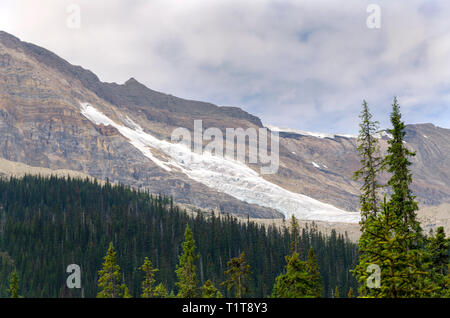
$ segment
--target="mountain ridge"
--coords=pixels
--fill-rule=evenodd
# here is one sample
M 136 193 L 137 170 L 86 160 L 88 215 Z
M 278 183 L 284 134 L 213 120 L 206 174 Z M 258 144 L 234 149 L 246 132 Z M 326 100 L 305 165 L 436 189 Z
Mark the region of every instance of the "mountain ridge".
M 147 133 L 163 141 L 170 140 L 170 134 L 176 127 L 185 127 L 192 132 L 194 119 L 203 120 L 203 128 L 216 127 L 223 131 L 227 128 L 262 128 L 261 119 L 236 107 L 220 107 L 210 103 L 193 101 L 154 91 L 132 78 L 121 84 L 101 82 L 95 74 L 79 66 L 74 66 L 46 49 L 24 42 L 9 34 L 0 31 L 0 156 L 8 160 L 53 169 L 65 169 L 79 171 L 100 179 L 106 179 L 173 196 L 176 201 L 218 211 L 231 212 L 242 217 L 277 218 L 284 216 L 278 210 L 243 201 L 198 182 L 178 171 L 166 172 L 134 148 L 114 127 L 92 123 L 81 114 L 79 103 L 89 103 L 116 122 L 122 123 L 127 116 Z M 265 180 L 286 190 L 304 195 L 347 211 L 357 211 L 359 203 L 359 184 L 351 179 L 352 172 L 358 168 L 359 162 L 356 152 L 356 140 L 351 138 L 319 138 L 309 135 L 280 135 L 280 166 L 277 174 L 264 176 Z M 450 130 L 421 124 L 407 126 L 407 142 L 420 154 L 413 159 L 414 189 L 421 204 L 436 206 L 450 199 L 449 168 L 448 162 Z M 382 151 L 387 148 L 387 135 L 381 138 Z M 260 166 L 253 164 L 247 165 L 256 172 Z

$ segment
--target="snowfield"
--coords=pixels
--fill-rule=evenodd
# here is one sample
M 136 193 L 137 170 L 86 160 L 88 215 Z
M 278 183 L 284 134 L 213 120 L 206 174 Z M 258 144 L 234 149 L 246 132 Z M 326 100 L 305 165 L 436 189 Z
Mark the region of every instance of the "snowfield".
M 190 178 L 217 191 L 225 193 L 242 201 L 274 209 L 282 213 L 288 218 L 293 215 L 302 220 L 312 220 L 332 222 L 358 223 L 360 219 L 360 212 L 348 212 L 324 203 L 307 196 L 289 191 L 264 179 L 256 172 L 243 163 L 230 158 L 215 156 L 207 153 L 201 154 L 195 153 L 185 145 L 180 143 L 173 143 L 158 139 L 147 133 L 137 124 L 127 116 L 123 118 L 121 124 L 115 122 L 88 103 L 81 103 L 81 113 L 92 122 L 97 125 L 110 125 L 116 128 L 135 148 L 161 168 L 167 171 L 178 171 L 184 173 Z

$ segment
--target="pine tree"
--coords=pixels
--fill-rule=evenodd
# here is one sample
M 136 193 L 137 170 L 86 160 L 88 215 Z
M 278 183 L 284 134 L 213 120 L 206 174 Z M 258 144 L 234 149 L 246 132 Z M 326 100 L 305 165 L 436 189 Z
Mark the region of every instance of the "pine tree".
M 236 298 L 242 298 L 248 291 L 248 284 L 249 275 L 251 274 L 250 269 L 250 265 L 246 264 L 245 255 L 243 251 L 239 258 L 234 258 L 230 259 L 227 263 L 228 269 L 223 273 L 229 278 L 220 284 L 226 286 L 228 290 L 234 289 Z
M 145 274 L 145 278 L 143 282 L 142 283 L 142 293 L 141 297 L 144 298 L 150 298 L 154 296 L 154 288 L 153 286 L 156 280 L 155 279 L 155 274 L 158 270 L 159 269 L 154 269 L 151 262 L 148 257 L 145 257 L 144 263 L 141 267 L 141 269 Z
M 299 224 L 297 220 L 294 215 L 292 215 L 290 223 L 291 233 L 292 237 L 291 246 L 291 251 L 299 253 L 299 238 L 300 234 L 299 229 Z
M 285 257 L 287 265 L 286 266 L 286 273 L 280 275 L 276 278 L 274 287 L 272 297 L 277 298 L 295 298 L 312 297 L 312 285 L 310 279 L 310 275 L 307 269 L 306 263 L 300 260 L 298 253 L 294 252 L 292 254 Z
M 185 240 L 182 246 L 183 248 L 183 253 L 179 259 L 179 263 L 177 266 L 176 273 L 179 281 L 175 284 L 179 287 L 178 297 L 183 298 L 192 298 L 199 297 L 199 291 L 197 278 L 196 273 L 196 267 L 195 262 L 199 256 L 195 252 L 195 242 L 193 238 L 193 234 L 189 226 L 187 224 L 185 232 Z
M 377 179 L 380 172 L 384 169 L 383 160 L 381 156 L 376 135 L 379 129 L 378 122 L 372 120 L 372 115 L 366 102 L 367 101 L 363 101 L 363 108 L 359 117 L 361 119 L 357 150 L 360 158 L 361 168 L 354 173 L 354 179 L 363 181 L 361 188 L 360 201 L 361 218 L 360 225 L 361 235 L 358 244 L 359 259 L 356 268 L 351 271 L 359 282 L 361 295 L 370 295 L 374 292 L 366 286 L 366 280 L 368 276 L 366 271 L 369 265 L 376 263 L 378 252 L 376 242 L 378 238 L 377 227 L 375 223 L 379 222 L 380 207 L 379 190 L 382 186 L 378 183 Z
M 308 251 L 308 256 L 306 264 L 306 269 L 309 274 L 309 278 L 311 285 L 311 292 L 310 292 L 313 297 L 321 297 L 323 292 L 321 276 L 319 270 L 315 255 L 314 250 L 311 245 L 309 252 Z
M 121 284 L 120 273 L 120 266 L 116 264 L 116 252 L 111 241 L 106 255 L 104 258 L 103 268 L 99 272 L 98 287 L 100 290 L 97 295 L 97 298 L 121 298 L 128 293 L 124 293 L 128 290 L 125 285 Z
M 361 225 L 363 231 L 365 222 L 369 216 L 376 216 L 380 203 L 378 191 L 382 186 L 377 180 L 378 174 L 382 171 L 384 167 L 376 135 L 378 133 L 379 123 L 372 120 L 372 115 L 365 99 L 363 102 L 363 108 L 359 117 L 361 119 L 357 150 L 360 157 L 361 168 L 354 172 L 354 179 L 363 181 L 361 188 L 360 202 L 361 208 L 361 216 L 362 220 Z
M 448 275 L 449 257 L 449 250 L 450 246 L 449 239 L 447 238 L 443 227 L 439 227 L 436 232 L 436 235 L 428 238 L 425 248 L 425 260 L 429 275 L 429 281 L 432 291 L 432 296 L 437 297 L 445 297 L 446 288 L 446 276 Z
M 14 270 L 11 275 L 10 282 L 10 286 L 8 291 L 9 293 L 11 298 L 19 298 L 19 280 L 16 269 Z
M 422 230 L 419 223 L 416 219 L 416 213 L 418 206 L 410 188 L 412 181 L 412 175 L 409 169 L 411 164 L 409 157 L 415 156 L 415 153 L 410 151 L 404 144 L 405 126 L 401 118 L 400 107 L 395 97 L 392 105 L 391 122 L 394 128 L 389 130 L 392 136 L 389 142 L 388 154 L 385 159 L 385 162 L 391 175 L 388 184 L 392 188 L 392 193 L 389 202 L 390 208 L 392 208 L 397 217 L 403 221 L 400 229 L 405 233 L 414 233 L 413 240 L 408 242 L 408 248 L 417 248 L 422 237 Z
M 414 200 L 410 187 L 413 178 L 408 168 L 410 164 L 408 157 L 415 155 L 405 147 L 403 140 L 405 133 L 398 104 L 395 97 L 392 107 L 391 121 L 394 128 L 388 131 L 392 134 L 392 138 L 389 142 L 388 154 L 384 161 L 391 175 L 388 184 L 393 191 L 389 202 L 385 199 L 376 213 L 368 213 L 362 220 L 362 234 L 359 242 L 360 252 L 359 263 L 353 272 L 361 285 L 360 294 L 366 297 L 387 297 L 391 298 L 404 297 L 421 297 L 429 294 L 429 290 L 426 286 L 425 274 L 422 263 L 423 259 L 423 251 L 419 248 L 422 238 L 420 225 L 416 219 L 417 204 Z M 368 281 L 372 274 L 367 272 L 371 264 L 378 266 L 382 278 L 379 286 L 369 286 Z M 361 199 L 361 210 L 365 210 L 368 202 Z
M 221 293 L 213 284 L 210 280 L 207 280 L 202 287 L 202 298 L 221 298 L 223 297 Z
M 153 295 L 154 298 L 166 298 L 168 297 L 168 293 L 166 288 L 162 282 L 155 287 Z

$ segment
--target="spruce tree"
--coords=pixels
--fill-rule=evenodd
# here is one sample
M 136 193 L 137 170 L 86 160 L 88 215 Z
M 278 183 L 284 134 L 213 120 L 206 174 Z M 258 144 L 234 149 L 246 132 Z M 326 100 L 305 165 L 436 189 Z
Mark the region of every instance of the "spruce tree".
M 420 224 L 416 219 L 416 213 L 418 206 L 414 196 L 410 188 L 412 181 L 412 174 L 409 169 L 411 163 L 409 158 L 416 155 L 405 146 L 404 138 L 406 134 L 405 130 L 405 126 L 401 118 L 400 107 L 395 97 L 392 106 L 391 121 L 393 128 L 389 130 L 393 138 L 388 141 L 389 145 L 385 162 L 391 175 L 388 184 L 391 188 L 392 192 L 389 202 L 390 207 L 398 218 L 402 221 L 401 226 L 398 230 L 403 232 L 412 234 L 412 240 L 407 242 L 407 249 L 417 248 L 421 242 L 422 234 L 422 230 Z
M 10 282 L 10 286 L 8 291 L 9 293 L 11 298 L 19 298 L 19 280 L 16 269 L 14 270 L 11 275 Z
M 166 298 L 168 297 L 168 293 L 166 288 L 162 282 L 155 287 L 153 295 L 154 298 Z
M 145 277 L 143 282 L 142 283 L 142 292 L 141 297 L 144 298 L 150 298 L 154 296 L 154 292 L 155 274 L 158 270 L 159 269 L 154 269 L 150 260 L 148 257 L 145 257 L 144 263 L 141 267 L 141 269 L 144 273 Z
M 376 216 L 380 203 L 378 190 L 383 186 L 378 181 L 378 174 L 384 169 L 383 160 L 381 156 L 377 137 L 376 137 L 379 127 L 379 123 L 372 120 L 372 115 L 365 99 L 362 104 L 363 108 L 359 117 L 361 119 L 357 150 L 360 158 L 361 168 L 354 172 L 354 180 L 362 180 L 360 199 L 361 211 L 361 227 L 364 229 L 366 219 L 370 216 Z
M 207 280 L 202 287 L 202 298 L 221 298 L 223 297 L 221 293 L 213 284 L 210 280 Z
M 291 235 L 292 236 L 291 243 L 291 251 L 299 253 L 299 239 L 300 233 L 299 228 L 299 224 L 297 220 L 294 215 L 292 215 L 290 223 Z
M 305 262 L 300 260 L 298 253 L 294 252 L 292 254 L 285 257 L 287 265 L 286 266 L 286 273 L 280 275 L 276 278 L 274 287 L 272 297 L 277 298 L 295 298 L 312 297 L 312 286 L 309 273 Z
M 246 264 L 245 255 L 243 251 L 240 256 L 235 258 L 230 259 L 227 263 L 228 269 L 223 273 L 229 278 L 220 284 L 226 286 L 228 290 L 234 289 L 234 294 L 236 298 L 242 298 L 249 291 L 247 283 L 248 283 L 249 275 L 251 274 L 250 269 L 250 265 Z
M 364 214 L 365 206 L 369 206 L 365 200 L 361 200 L 362 220 L 362 234 L 359 241 L 360 253 L 359 262 L 353 272 L 360 283 L 360 294 L 364 297 L 387 297 L 391 298 L 404 297 L 420 297 L 429 295 L 430 291 L 427 287 L 423 265 L 423 252 L 420 247 L 422 237 L 420 225 L 416 219 L 417 204 L 414 200 L 410 187 L 412 177 L 408 167 L 411 163 L 408 158 L 414 154 L 408 150 L 404 144 L 404 124 L 401 120 L 400 108 L 395 97 L 392 107 L 391 122 L 394 128 L 389 131 L 393 137 L 389 142 L 388 153 L 384 161 L 391 175 L 388 184 L 393 192 L 388 203 L 386 197 L 376 213 Z M 380 286 L 368 284 L 374 274 L 367 271 L 371 268 L 379 268 L 381 277 Z
M 376 135 L 379 129 L 378 122 L 372 120 L 372 116 L 366 101 L 363 101 L 361 113 L 359 117 L 361 118 L 357 150 L 360 158 L 361 168 L 354 173 L 354 180 L 362 180 L 360 199 L 360 206 L 361 216 L 360 227 L 361 235 L 358 244 L 359 261 L 356 267 L 352 272 L 360 284 L 360 294 L 368 296 L 374 291 L 366 287 L 366 280 L 368 276 L 366 271 L 369 265 L 376 263 L 378 254 L 377 249 L 380 247 L 376 245 L 378 233 L 375 225 L 379 220 L 380 209 L 379 190 L 382 187 L 378 180 L 379 173 L 384 169 L 383 160 L 380 153 L 378 142 Z
M 179 287 L 178 297 L 183 298 L 194 298 L 200 296 L 198 285 L 195 262 L 199 256 L 195 252 L 195 242 L 193 238 L 193 234 L 188 224 L 185 230 L 185 240 L 182 245 L 183 249 L 183 253 L 179 259 L 179 263 L 177 266 L 176 273 L 179 281 L 175 284 Z
M 125 285 L 121 283 L 120 265 L 117 265 L 116 252 L 111 241 L 106 255 L 104 258 L 103 268 L 99 272 L 98 287 L 100 290 L 97 295 L 97 298 L 121 298 L 125 296 L 123 295 L 130 296 Z
M 429 283 L 431 286 L 433 297 L 445 297 L 446 289 L 446 276 L 448 275 L 449 257 L 449 250 L 450 246 L 449 239 L 447 238 L 443 227 L 439 227 L 436 232 L 436 236 L 430 236 L 427 240 L 425 248 L 425 259 L 427 270 L 429 274 Z
M 311 286 L 310 294 L 314 297 L 321 297 L 323 292 L 322 282 L 321 277 L 315 255 L 314 250 L 311 245 L 309 250 L 306 265 L 306 269 L 309 275 L 309 278 Z

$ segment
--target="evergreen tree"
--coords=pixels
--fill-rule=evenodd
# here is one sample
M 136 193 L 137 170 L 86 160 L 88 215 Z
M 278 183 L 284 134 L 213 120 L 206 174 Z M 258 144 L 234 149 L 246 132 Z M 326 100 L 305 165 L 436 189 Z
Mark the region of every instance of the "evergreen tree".
M 313 297 L 312 286 L 306 263 L 300 260 L 298 253 L 294 252 L 292 254 L 285 257 L 287 265 L 286 266 L 286 273 L 280 275 L 276 278 L 274 287 L 272 297 L 277 298 L 294 298 Z
M 425 260 L 429 275 L 428 279 L 432 289 L 432 296 L 437 297 L 445 297 L 446 288 L 446 276 L 448 275 L 449 257 L 449 250 L 450 246 L 448 237 L 447 239 L 443 227 L 439 227 L 436 232 L 436 236 L 430 236 L 427 240 L 425 248 Z
M 242 298 L 248 291 L 248 285 L 247 285 L 250 273 L 250 265 L 247 264 L 245 258 L 245 254 L 246 253 L 242 252 L 239 258 L 234 258 L 230 259 L 227 263 L 228 269 L 223 273 L 229 278 L 220 284 L 226 286 L 228 290 L 234 289 L 236 298 Z
M 176 273 L 179 281 L 175 284 L 179 287 L 178 297 L 183 298 L 192 298 L 199 297 L 199 291 L 197 278 L 196 273 L 196 267 L 195 262 L 199 256 L 195 252 L 195 242 L 193 238 L 193 234 L 189 226 L 187 224 L 185 232 L 185 240 L 183 244 L 183 253 L 179 259 L 179 263 L 177 266 Z
M 363 181 L 361 188 L 360 202 L 361 208 L 361 216 L 362 220 L 361 225 L 362 229 L 364 229 L 366 219 L 370 216 L 376 216 L 379 209 L 379 203 L 380 203 L 378 191 L 382 186 L 377 179 L 379 172 L 383 170 L 384 167 L 376 135 L 378 133 L 379 123 L 372 120 L 372 115 L 365 99 L 362 104 L 363 108 L 359 117 L 361 119 L 357 150 L 360 157 L 361 168 L 354 172 L 354 179 Z
M 154 269 L 150 260 L 148 257 L 145 257 L 144 263 L 141 267 L 141 270 L 144 272 L 145 276 L 144 280 L 142 283 L 142 293 L 141 297 L 144 298 L 150 298 L 154 296 L 154 286 L 153 286 L 156 280 L 155 279 L 155 274 L 158 270 L 159 269 Z
M 321 297 L 323 292 L 322 281 L 315 255 L 314 250 L 311 245 L 309 252 L 308 251 L 308 256 L 306 264 L 306 269 L 309 274 L 309 278 L 311 285 L 311 289 L 310 294 L 314 297 Z
M 154 298 L 166 298 L 168 297 L 168 293 L 166 288 L 162 282 L 155 287 L 153 295 Z
M 300 233 L 299 228 L 299 224 L 297 220 L 294 215 L 292 215 L 290 223 L 291 233 L 292 237 L 291 246 L 291 251 L 299 253 L 299 239 Z
M 16 269 L 14 270 L 11 275 L 10 282 L 10 286 L 8 291 L 9 293 L 11 298 L 19 298 L 19 280 Z
M 104 258 L 103 268 L 99 272 L 98 286 L 100 290 L 97 295 L 98 298 L 120 298 L 125 295 L 129 296 L 126 286 L 123 284 L 121 284 L 120 273 L 120 266 L 116 262 L 116 252 L 111 241 L 106 255 Z
M 410 164 L 408 157 L 415 155 L 405 147 L 403 140 L 405 134 L 397 99 L 395 98 L 392 107 L 391 121 L 394 128 L 388 131 L 392 134 L 392 138 L 389 142 L 388 154 L 384 161 L 391 175 L 388 184 L 393 191 L 390 200 L 386 203 L 386 196 L 376 213 L 366 213 L 367 200 L 361 199 L 362 221 L 362 234 L 359 241 L 360 253 L 359 263 L 353 271 L 361 285 L 360 294 L 367 297 L 387 297 L 391 298 L 404 297 L 421 297 L 429 294 L 423 269 L 423 251 L 419 248 L 422 238 L 420 225 L 416 219 L 417 205 L 409 187 L 412 181 L 411 173 L 408 168 Z M 382 278 L 380 286 L 369 286 L 368 281 L 372 273 L 366 272 L 372 264 L 378 266 Z
M 203 286 L 202 287 L 202 298 L 221 298 L 223 297 L 221 293 L 213 284 L 210 280 L 207 280 Z
M 388 141 L 389 145 L 385 162 L 391 175 L 388 184 L 392 188 L 392 193 L 389 202 L 390 207 L 398 218 L 402 221 L 402 226 L 398 229 L 405 233 L 409 233 L 413 234 L 410 241 L 406 242 L 409 249 L 416 248 L 421 243 L 422 231 L 420 224 L 416 219 L 416 213 L 418 206 L 414 196 L 410 188 L 412 181 L 412 175 L 409 169 L 411 164 L 409 157 L 415 156 L 415 153 L 410 151 L 404 144 L 404 138 L 406 134 L 404 129 L 406 127 L 401 119 L 400 107 L 396 97 L 392 105 L 391 121 L 393 128 L 389 130 L 393 138 Z

